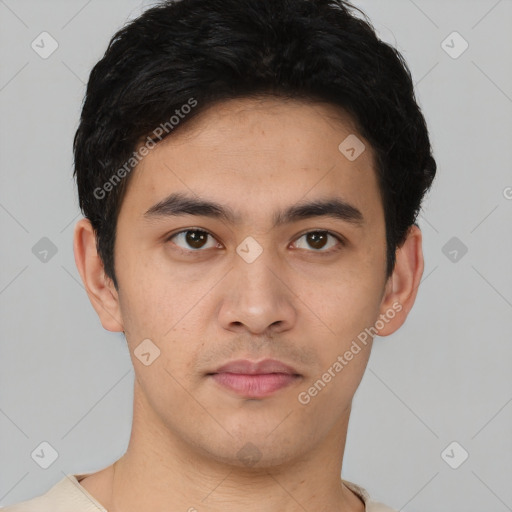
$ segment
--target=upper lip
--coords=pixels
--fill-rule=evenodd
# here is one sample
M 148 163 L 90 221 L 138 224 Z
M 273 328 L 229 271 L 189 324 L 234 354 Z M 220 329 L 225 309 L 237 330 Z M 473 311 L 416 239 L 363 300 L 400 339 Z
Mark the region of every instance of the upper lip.
M 281 373 L 293 375 L 299 375 L 297 371 L 292 367 L 280 361 L 273 359 L 266 359 L 256 362 L 257 361 L 244 360 L 240 359 L 231 361 L 223 365 L 213 372 L 211 374 L 220 373 L 230 373 L 256 375 L 260 374 Z

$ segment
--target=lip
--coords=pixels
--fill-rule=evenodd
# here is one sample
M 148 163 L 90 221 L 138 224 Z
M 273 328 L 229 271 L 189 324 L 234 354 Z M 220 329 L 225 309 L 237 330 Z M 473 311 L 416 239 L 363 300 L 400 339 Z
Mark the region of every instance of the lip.
M 238 360 L 232 361 L 220 367 L 214 372 L 207 375 L 222 387 L 232 392 L 245 398 L 263 398 L 272 395 L 278 391 L 292 384 L 302 377 L 293 367 L 273 359 L 266 359 L 258 362 L 246 360 Z
M 248 360 L 241 359 L 228 362 L 228 363 L 220 367 L 212 373 L 231 373 L 251 375 L 257 375 L 274 373 L 278 373 L 294 375 L 299 375 L 297 371 L 292 367 L 281 362 L 281 361 L 273 359 L 265 359 L 257 362 Z

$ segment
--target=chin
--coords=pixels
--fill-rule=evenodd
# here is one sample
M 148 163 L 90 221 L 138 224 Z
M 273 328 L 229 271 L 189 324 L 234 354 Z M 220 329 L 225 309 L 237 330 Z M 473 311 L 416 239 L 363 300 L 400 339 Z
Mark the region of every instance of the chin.
M 290 435 L 268 434 L 267 430 L 248 431 L 246 427 L 244 433 L 235 434 L 228 439 L 224 438 L 213 446 L 210 437 L 208 446 L 203 444 L 202 451 L 207 453 L 210 458 L 220 463 L 239 468 L 244 468 L 252 472 L 259 469 L 272 468 L 295 461 L 303 455 L 301 448 L 306 444 L 300 439 L 292 443 Z

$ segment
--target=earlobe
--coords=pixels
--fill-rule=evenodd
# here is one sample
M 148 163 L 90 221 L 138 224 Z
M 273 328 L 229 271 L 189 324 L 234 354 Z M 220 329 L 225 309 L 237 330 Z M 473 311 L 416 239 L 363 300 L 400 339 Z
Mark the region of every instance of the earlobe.
M 90 301 L 96 311 L 103 326 L 107 330 L 114 332 L 118 332 L 123 331 L 123 327 L 119 304 L 118 294 L 111 280 L 106 277 L 103 264 L 96 248 L 96 238 L 93 227 L 88 219 L 82 219 L 77 222 L 74 231 L 74 241 L 73 246 L 76 265 L 83 282 Z
M 397 249 L 395 267 L 386 285 L 386 290 L 381 305 L 380 317 L 385 315 L 388 320 L 382 329 L 378 330 L 378 336 L 388 336 L 402 326 L 414 304 L 424 267 L 421 231 L 417 225 L 412 225 L 402 246 Z

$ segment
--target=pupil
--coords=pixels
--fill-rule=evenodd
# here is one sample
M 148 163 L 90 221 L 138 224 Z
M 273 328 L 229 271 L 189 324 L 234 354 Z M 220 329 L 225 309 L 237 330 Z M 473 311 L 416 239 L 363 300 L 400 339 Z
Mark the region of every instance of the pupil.
M 327 237 L 325 233 L 315 232 L 308 234 L 308 243 L 313 247 L 317 249 L 320 249 L 324 247 L 326 242 Z
M 205 232 L 199 231 L 188 231 L 186 235 L 186 240 L 189 245 L 195 248 L 201 248 L 204 244 L 206 240 L 207 235 Z

